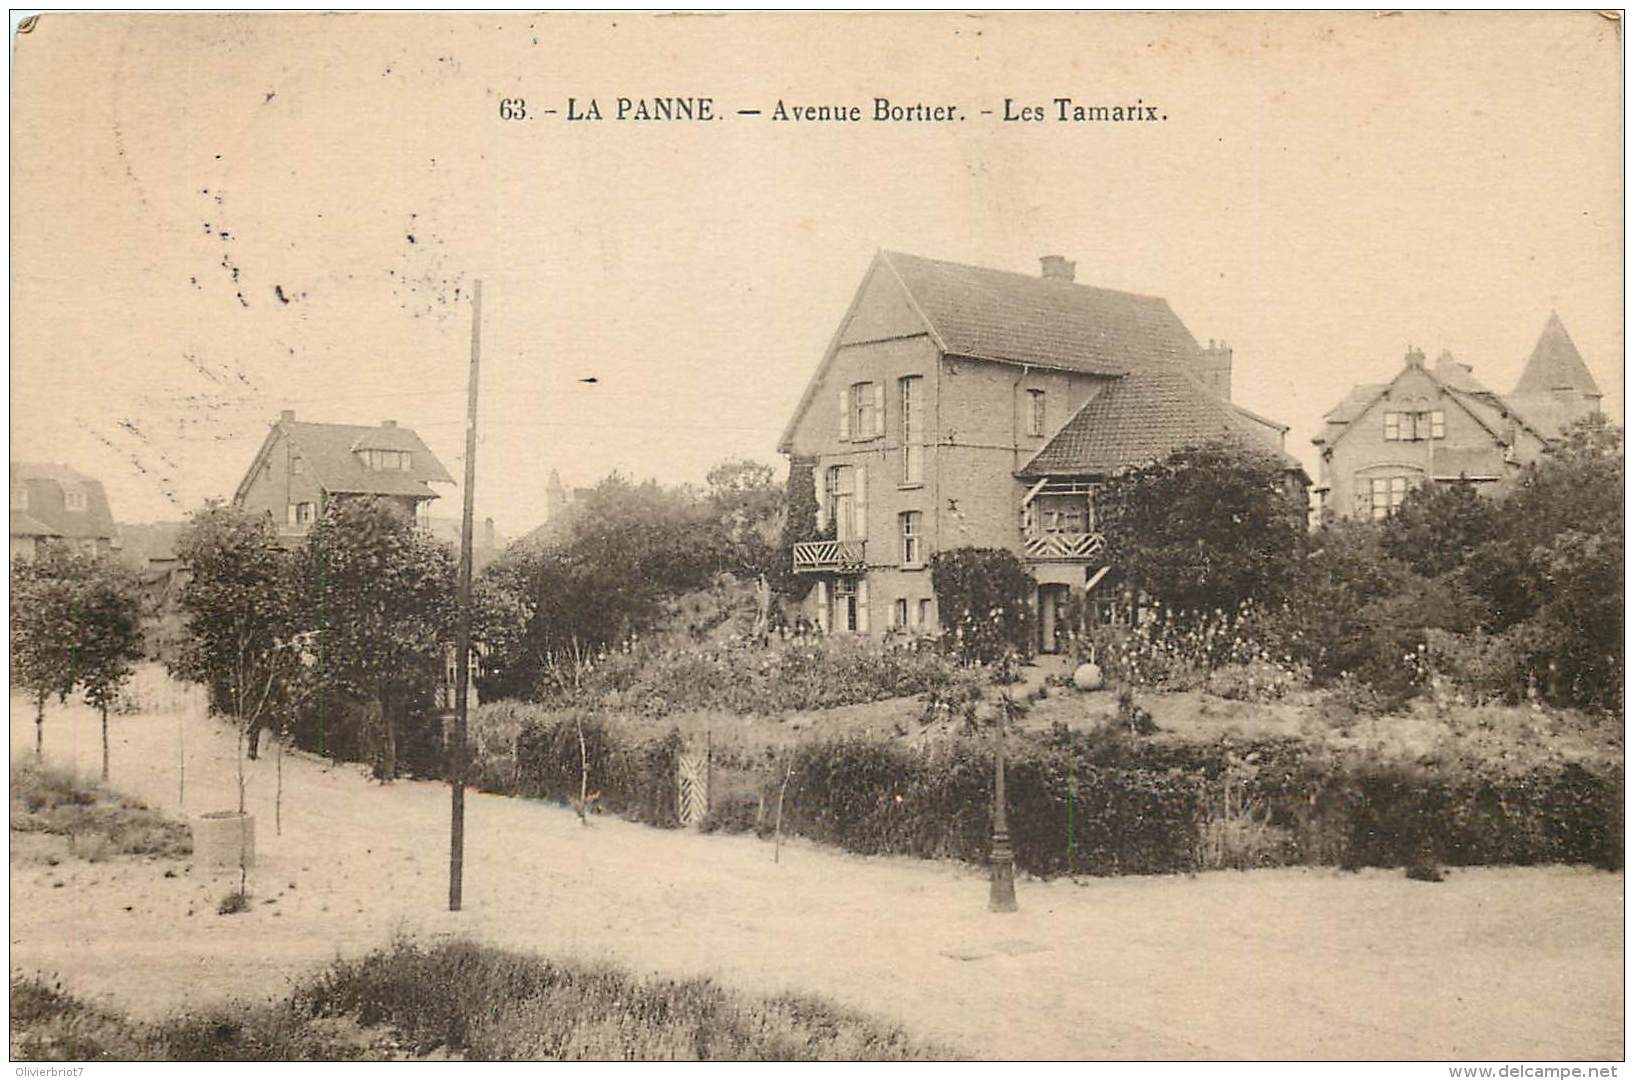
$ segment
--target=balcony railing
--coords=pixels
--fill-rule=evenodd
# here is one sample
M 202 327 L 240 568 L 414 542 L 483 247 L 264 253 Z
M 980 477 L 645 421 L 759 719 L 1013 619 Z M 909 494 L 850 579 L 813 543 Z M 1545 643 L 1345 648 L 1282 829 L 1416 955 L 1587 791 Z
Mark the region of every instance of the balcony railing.
M 1099 557 L 1104 547 L 1104 537 L 1101 533 L 1065 532 L 1041 533 L 1026 536 L 1023 543 L 1024 555 L 1027 560 L 1037 562 L 1087 562 Z
M 794 572 L 801 573 L 832 571 L 860 570 L 865 567 L 865 540 L 829 540 L 797 543 L 793 549 Z

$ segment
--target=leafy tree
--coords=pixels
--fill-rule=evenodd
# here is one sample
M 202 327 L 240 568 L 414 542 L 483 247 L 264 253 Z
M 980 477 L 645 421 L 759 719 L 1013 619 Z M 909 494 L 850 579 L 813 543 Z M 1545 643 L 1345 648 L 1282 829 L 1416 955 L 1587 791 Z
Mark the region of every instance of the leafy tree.
M 454 555 L 382 502 L 367 499 L 338 502 L 313 528 L 297 562 L 297 579 L 303 612 L 302 619 L 314 660 L 312 678 L 324 692 L 360 703 L 364 711 L 356 735 L 372 742 L 376 776 L 387 781 L 398 776 L 400 720 L 425 721 L 443 672 L 444 648 L 450 638 L 456 610 Z
M 1492 539 L 1500 530 L 1499 512 L 1495 501 L 1478 494 L 1469 484 L 1423 486 L 1411 491 L 1396 512 L 1383 522 L 1382 547 L 1389 556 L 1405 563 L 1420 575 L 1433 578 L 1463 566 L 1478 548 Z
M 100 711 L 102 752 L 101 780 L 109 780 L 109 747 L 108 712 L 132 672 L 134 663 L 144 657 L 140 590 L 133 574 L 110 558 L 81 560 L 78 588 L 73 591 L 69 616 L 79 645 L 74 657 L 74 679 L 88 703 Z
M 43 756 L 44 707 L 51 696 L 64 701 L 76 682 L 76 655 L 79 644 L 78 631 L 72 616 L 76 581 L 66 556 L 47 553 L 36 559 L 15 559 L 10 567 L 10 652 L 12 685 L 25 691 L 34 703 L 36 731 L 35 756 Z
M 256 757 L 261 727 L 286 698 L 299 664 L 293 560 L 279 545 L 275 526 L 268 520 L 213 501 L 192 516 L 177 538 L 177 553 L 191 575 L 179 598 L 186 621 L 186 638 L 170 670 L 179 677 L 207 685 L 213 708 L 233 716 L 238 738 L 239 813 L 244 813 L 244 756 Z
M 944 632 L 943 641 L 964 663 L 994 663 L 1013 652 L 1025 658 L 1032 654 L 1034 618 L 1031 603 L 1036 583 L 1016 556 L 1007 549 L 964 547 L 936 553 L 931 560 L 932 583 Z
M 721 462 L 710 470 L 706 477 L 708 506 L 711 523 L 721 534 L 721 568 L 746 577 L 776 577 L 787 558 L 780 545 L 785 507 L 785 491 L 776 482 L 772 467 L 744 459 Z
M 713 473 L 715 496 L 702 496 L 688 488 L 666 489 L 651 481 L 636 484 L 617 474 L 606 478 L 575 506 L 564 533 L 541 547 L 514 550 L 484 571 L 484 579 L 505 578 L 517 586 L 529 609 L 525 630 L 510 651 L 494 650 L 489 656 L 491 672 L 483 693 L 532 696 L 565 655 L 595 651 L 654 624 L 666 598 L 706 585 L 726 563 L 731 546 L 716 513 L 723 507 L 733 513 L 746 539 L 760 529 L 753 520 L 766 506 L 763 467 L 732 462 Z
M 1109 560 L 1121 581 L 1176 611 L 1234 610 L 1243 601 L 1274 604 L 1287 593 L 1290 565 L 1299 558 L 1305 541 L 1304 508 L 1283 462 L 1275 456 L 1219 441 L 1177 450 L 1161 460 L 1119 474 L 1103 484 L 1096 497 L 1097 516 L 1107 541 Z

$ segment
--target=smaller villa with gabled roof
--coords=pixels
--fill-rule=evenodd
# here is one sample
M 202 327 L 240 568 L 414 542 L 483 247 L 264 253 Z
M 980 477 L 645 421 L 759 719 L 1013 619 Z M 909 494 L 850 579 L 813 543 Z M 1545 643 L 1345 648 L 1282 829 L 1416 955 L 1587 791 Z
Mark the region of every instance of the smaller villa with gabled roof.
M 1403 369 L 1387 383 L 1357 385 L 1324 418 L 1323 430 L 1313 439 L 1321 455 L 1320 482 L 1315 491 L 1320 516 L 1385 519 L 1400 505 L 1409 491 L 1426 484 L 1468 484 L 1481 491 L 1494 491 L 1514 477 L 1575 421 L 1600 411 L 1601 392 L 1557 314 L 1552 312 L 1512 393 L 1502 396 L 1481 383 L 1468 365 L 1443 352 L 1432 368 L 1421 350 L 1409 349 Z
M 10 462 L 11 501 L 10 536 L 13 556 L 32 557 L 51 547 L 91 554 L 108 552 L 116 545 L 117 531 L 103 483 L 65 464 Z
M 335 500 L 375 497 L 411 521 L 426 524 L 430 501 L 438 497 L 431 484 L 454 482 L 451 475 L 414 431 L 388 419 L 377 426 L 298 422 L 293 411 L 285 410 L 273 425 L 235 493 L 233 504 L 250 512 L 269 515 L 279 524 L 280 538 L 287 544 L 297 543 Z

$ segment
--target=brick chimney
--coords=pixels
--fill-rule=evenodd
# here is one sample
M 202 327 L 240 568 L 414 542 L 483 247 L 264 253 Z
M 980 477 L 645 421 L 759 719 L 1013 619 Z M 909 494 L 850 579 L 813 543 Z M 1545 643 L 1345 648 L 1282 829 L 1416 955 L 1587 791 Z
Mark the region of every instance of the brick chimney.
M 386 419 L 381 422 L 380 427 L 387 429 L 393 429 L 397 427 L 397 422 L 393 419 Z
M 1211 338 L 1206 347 L 1201 349 L 1198 375 L 1202 382 L 1221 399 L 1229 401 L 1231 397 L 1233 350 L 1223 339 L 1217 342 Z
M 1056 280 L 1070 282 L 1075 281 L 1075 262 L 1070 261 L 1059 255 L 1043 255 L 1040 259 L 1042 277 L 1049 280 Z
M 1425 355 L 1423 351 L 1417 347 L 1410 345 L 1405 358 L 1406 364 L 1410 367 L 1423 368 L 1425 361 Z
M 291 409 L 286 409 L 281 411 L 280 416 L 280 422 L 287 423 L 291 423 L 295 421 L 295 411 Z

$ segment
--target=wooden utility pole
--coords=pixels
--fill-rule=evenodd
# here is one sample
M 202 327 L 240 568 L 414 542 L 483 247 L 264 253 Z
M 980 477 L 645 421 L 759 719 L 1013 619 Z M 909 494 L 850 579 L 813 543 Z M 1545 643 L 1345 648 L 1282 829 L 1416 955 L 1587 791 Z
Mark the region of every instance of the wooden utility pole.
M 465 449 L 462 523 L 458 586 L 455 707 L 454 728 L 451 739 L 451 801 L 449 911 L 460 911 L 462 900 L 464 836 L 464 796 L 466 775 L 468 700 L 471 636 L 474 494 L 481 316 L 481 280 L 475 280 L 472 295 L 473 315 L 468 393 L 468 410 Z

